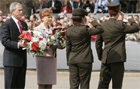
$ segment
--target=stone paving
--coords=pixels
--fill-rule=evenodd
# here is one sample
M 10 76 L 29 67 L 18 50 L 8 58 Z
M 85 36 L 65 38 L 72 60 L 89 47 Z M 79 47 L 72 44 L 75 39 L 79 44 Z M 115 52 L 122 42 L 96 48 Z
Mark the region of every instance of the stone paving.
M 140 72 L 125 72 L 124 77 L 123 85 L 122 89 L 140 89 Z M 69 72 L 67 71 L 58 71 L 57 74 L 57 84 L 53 86 L 53 89 L 69 89 Z M 36 70 L 27 70 L 26 82 L 26 86 L 25 89 L 37 89 L 37 81 L 36 74 Z M 99 71 L 93 71 L 91 76 L 90 89 L 97 89 L 99 78 Z M 3 73 L 4 74 L 2 69 L 0 69 L 0 89 L 4 89 L 4 77 Z M 110 88 L 108 89 L 113 89 L 111 88 L 112 84 L 110 82 Z

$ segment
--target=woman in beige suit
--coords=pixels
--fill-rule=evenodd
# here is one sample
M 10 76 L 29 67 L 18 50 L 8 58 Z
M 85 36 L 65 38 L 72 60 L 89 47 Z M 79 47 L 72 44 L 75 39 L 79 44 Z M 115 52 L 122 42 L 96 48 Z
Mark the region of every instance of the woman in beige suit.
M 54 52 L 50 47 L 50 49 L 44 52 L 44 55 L 46 56 L 38 56 L 34 57 L 36 58 L 37 71 L 37 75 L 38 89 L 52 89 L 52 85 L 56 84 L 56 49 Z M 52 19 L 52 10 L 45 8 L 46 9 L 42 9 L 39 14 L 40 17 L 42 21 L 39 26 L 35 27 L 34 30 L 37 31 L 49 34 L 53 33 L 52 32 L 51 28 L 50 30 L 50 26 Z

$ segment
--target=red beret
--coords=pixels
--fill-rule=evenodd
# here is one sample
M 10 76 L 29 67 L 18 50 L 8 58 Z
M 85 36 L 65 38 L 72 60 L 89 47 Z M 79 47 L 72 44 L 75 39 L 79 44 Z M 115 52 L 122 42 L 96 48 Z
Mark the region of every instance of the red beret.
M 120 3 L 110 3 L 107 5 L 108 9 L 108 13 L 118 13 L 120 10 Z

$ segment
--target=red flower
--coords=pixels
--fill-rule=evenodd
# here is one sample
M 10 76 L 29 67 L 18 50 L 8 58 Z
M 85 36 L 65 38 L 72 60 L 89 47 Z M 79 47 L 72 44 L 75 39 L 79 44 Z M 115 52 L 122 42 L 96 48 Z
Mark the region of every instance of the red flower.
M 65 35 L 65 32 L 61 32 L 61 34 L 64 38 Z
M 92 35 L 91 38 L 93 40 L 95 40 L 97 36 L 98 35 Z
M 24 37 L 27 41 L 31 41 L 32 37 L 29 32 L 27 32 Z
M 24 38 L 24 37 L 26 34 L 27 33 L 23 33 L 19 35 L 18 38 Z
M 37 42 L 33 42 L 31 46 L 34 51 L 36 51 L 38 46 L 38 43 Z
M 27 41 L 23 42 L 26 44 L 27 44 Z
M 56 31 L 56 29 L 52 30 L 52 35 L 54 35 Z
M 49 42 L 47 42 L 47 46 L 49 46 Z
M 44 40 L 41 38 L 39 38 L 39 41 Z

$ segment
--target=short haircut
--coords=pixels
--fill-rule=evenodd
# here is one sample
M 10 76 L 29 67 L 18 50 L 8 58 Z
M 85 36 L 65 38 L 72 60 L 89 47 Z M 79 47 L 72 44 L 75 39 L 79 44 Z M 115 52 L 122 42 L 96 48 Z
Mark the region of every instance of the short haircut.
M 133 15 L 138 18 L 139 18 L 139 15 Z
M 12 2 L 14 3 L 11 3 L 9 8 L 10 12 L 11 12 L 16 9 L 17 4 L 18 5 L 22 6 L 23 5 L 17 2 Z
M 72 16 L 72 19 L 74 24 L 81 23 L 82 23 L 82 20 L 83 16 Z
M 110 17 L 114 17 L 117 16 L 118 13 L 109 13 Z

